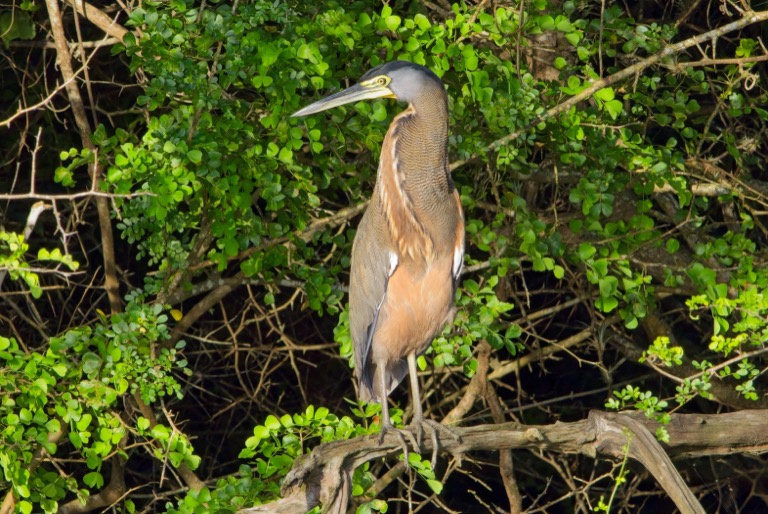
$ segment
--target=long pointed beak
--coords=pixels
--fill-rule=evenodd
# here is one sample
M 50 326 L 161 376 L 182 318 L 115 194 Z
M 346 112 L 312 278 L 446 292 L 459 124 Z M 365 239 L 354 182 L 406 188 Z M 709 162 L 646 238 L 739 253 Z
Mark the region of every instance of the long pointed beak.
M 373 85 L 363 86 L 356 84 L 351 87 L 329 96 L 307 106 L 292 114 L 291 117 L 298 117 L 310 115 L 336 107 L 363 100 L 367 100 L 379 98 L 395 98 L 395 96 L 388 87 Z

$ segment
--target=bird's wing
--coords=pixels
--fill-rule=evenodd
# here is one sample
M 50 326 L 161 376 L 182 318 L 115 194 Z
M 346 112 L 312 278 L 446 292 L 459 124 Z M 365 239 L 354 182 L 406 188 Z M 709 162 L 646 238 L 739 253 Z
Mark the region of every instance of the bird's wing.
M 356 372 L 361 388 L 363 399 L 374 397 L 373 380 L 373 367 L 367 363 L 380 311 L 385 299 L 388 281 L 398 265 L 398 259 L 396 254 L 376 239 L 378 225 L 376 217 L 378 213 L 375 205 L 371 205 L 361 221 L 353 244 L 349 291 L 349 315 L 351 336 L 353 341 Z

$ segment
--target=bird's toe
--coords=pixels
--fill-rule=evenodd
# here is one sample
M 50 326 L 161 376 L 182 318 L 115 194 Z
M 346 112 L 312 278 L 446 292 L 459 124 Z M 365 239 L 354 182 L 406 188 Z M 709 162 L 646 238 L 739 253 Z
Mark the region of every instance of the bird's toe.
M 387 434 L 391 434 L 396 437 L 404 453 L 405 462 L 408 463 L 409 461 L 410 450 L 409 445 L 418 451 L 419 445 L 417 440 L 411 431 L 397 428 L 392 425 L 384 425 L 381 429 L 378 440 L 378 444 L 381 445 L 384 441 Z
M 438 433 L 451 438 L 461 444 L 461 437 L 447 426 L 432 420 L 423 418 L 419 419 L 414 419 L 411 425 L 411 431 L 416 434 L 416 439 L 418 443 L 417 448 L 422 451 L 423 432 L 428 432 L 432 443 L 432 453 L 431 464 L 433 469 L 435 468 L 440 447 L 440 443 Z

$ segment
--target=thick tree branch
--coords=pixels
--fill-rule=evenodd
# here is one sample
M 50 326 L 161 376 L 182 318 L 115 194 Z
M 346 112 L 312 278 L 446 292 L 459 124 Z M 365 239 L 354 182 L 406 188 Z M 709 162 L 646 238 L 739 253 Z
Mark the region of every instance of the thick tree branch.
M 125 476 L 124 478 L 125 466 L 124 458 L 117 454 L 112 456 L 110 460 L 111 464 L 110 481 L 100 492 L 89 497 L 84 503 L 77 499 L 72 500 L 60 506 L 57 514 L 78 514 L 92 511 L 103 507 L 107 507 L 114 504 L 122 498 L 126 491 Z
M 472 451 L 534 449 L 569 454 L 580 454 L 595 458 L 601 455 L 621 459 L 625 456 L 643 463 L 675 502 L 678 509 L 684 514 L 703 513 L 703 509 L 682 480 L 669 457 L 695 457 L 768 452 L 768 411 L 745 410 L 740 412 L 710 415 L 674 414 L 667 428 L 671 442 L 663 448 L 651 435 L 660 425 L 638 413 L 610 413 L 592 411 L 587 419 L 576 422 L 539 426 L 510 423 L 452 429 L 462 439 L 440 438 L 440 451 L 458 455 Z M 402 454 L 401 441 L 390 433 L 379 446 L 376 435 L 324 444 L 299 459 L 284 480 L 283 499 L 266 505 L 241 510 L 241 514 L 270 513 L 303 513 L 321 503 L 325 512 L 344 512 L 349 498 L 350 477 L 355 468 L 367 461 Z M 431 441 L 424 441 L 422 452 L 432 452 Z
M 681 513 L 705 514 L 704 509 L 685 483 L 669 457 L 661 447 L 659 443 L 645 426 L 638 420 L 625 415 L 603 415 L 594 411 L 589 416 L 590 420 L 594 420 L 598 427 L 599 441 L 597 449 L 600 454 L 612 455 L 617 458 L 628 457 L 633 458 L 642 464 L 656 479 L 672 499 Z

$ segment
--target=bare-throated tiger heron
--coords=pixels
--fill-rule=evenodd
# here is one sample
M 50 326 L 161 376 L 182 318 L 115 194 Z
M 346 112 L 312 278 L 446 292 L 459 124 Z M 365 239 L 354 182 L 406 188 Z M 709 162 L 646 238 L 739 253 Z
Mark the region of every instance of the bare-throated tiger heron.
M 394 61 L 370 69 L 354 86 L 320 100 L 296 112 L 293 116 L 304 116 L 361 100 L 392 98 L 407 103 L 407 108 L 394 118 L 383 141 L 376 182 L 370 203 L 361 220 L 353 243 L 349 292 L 349 320 L 354 347 L 355 369 L 361 397 L 364 401 L 377 400 L 381 403 L 382 435 L 392 427 L 386 398 L 406 374 L 410 374 L 413 403 L 413 422 L 420 438 L 424 419 L 420 401 L 416 359 L 454 317 L 454 294 L 463 263 L 465 233 L 460 199 L 449 172 L 447 151 L 448 125 L 447 95 L 440 79 L 429 69 L 409 62 Z

